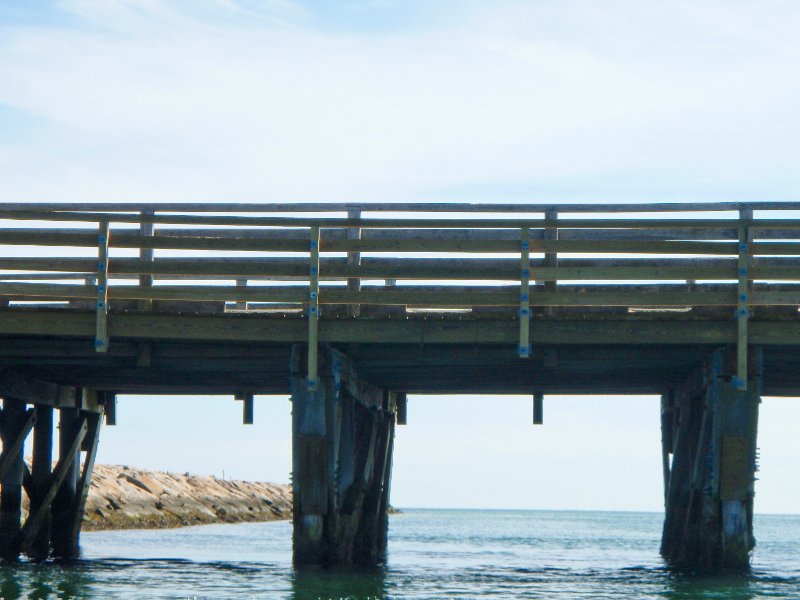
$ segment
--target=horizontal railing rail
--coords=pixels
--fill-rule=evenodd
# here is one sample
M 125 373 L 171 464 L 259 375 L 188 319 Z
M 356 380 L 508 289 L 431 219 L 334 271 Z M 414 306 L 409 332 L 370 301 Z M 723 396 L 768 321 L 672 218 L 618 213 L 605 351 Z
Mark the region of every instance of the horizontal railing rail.
M 154 301 L 224 302 L 237 314 L 252 308 L 301 311 L 309 321 L 309 345 L 313 348 L 326 307 L 343 304 L 352 318 L 370 306 L 370 317 L 395 316 L 397 306 L 416 311 L 449 309 L 463 311 L 513 307 L 498 318 L 516 318 L 520 325 L 519 356 L 529 356 L 532 308 L 545 307 L 543 318 L 553 317 L 558 307 L 676 309 L 687 311 L 704 307 L 730 307 L 739 342 L 739 384 L 746 385 L 747 324 L 752 307 L 800 306 L 800 217 L 800 203 L 580 205 L 360 204 L 0 204 L 0 296 L 13 306 L 20 302 L 60 302 L 83 310 L 93 300 L 97 314 L 96 348 L 103 352 L 108 346 L 107 321 L 117 302 L 138 300 L 140 310 L 152 310 Z M 309 383 L 314 383 L 314 365 L 309 363 Z

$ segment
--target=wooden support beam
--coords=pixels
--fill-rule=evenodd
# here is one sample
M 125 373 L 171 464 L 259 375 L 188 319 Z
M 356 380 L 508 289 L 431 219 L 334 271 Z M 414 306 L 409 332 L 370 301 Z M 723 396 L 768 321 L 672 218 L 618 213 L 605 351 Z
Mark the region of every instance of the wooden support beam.
M 242 399 L 243 405 L 243 424 L 248 425 L 252 425 L 254 422 L 254 395 L 251 393 L 245 393 Z
M 396 397 L 396 417 L 397 425 L 407 425 L 407 415 L 408 403 L 407 394 L 403 393 L 398 393 Z
M 530 332 L 530 231 L 528 227 L 522 227 L 520 231 L 520 290 L 519 325 L 520 329 L 518 351 L 518 355 L 522 358 L 529 358 L 531 355 Z
M 29 514 L 35 514 L 41 509 L 51 483 L 52 463 L 53 428 L 53 408 L 45 405 L 36 405 L 36 422 L 33 435 L 33 458 L 29 493 L 30 505 Z M 45 509 L 42 516 L 43 520 L 37 535 L 33 536 L 27 554 L 32 560 L 39 561 L 47 559 L 50 553 L 51 527 L 50 511 Z
M 534 343 L 561 345 L 569 344 L 590 345 L 604 344 L 675 345 L 736 344 L 736 336 L 729 319 L 691 320 L 631 318 L 572 320 L 550 320 L 539 322 L 531 335 Z M 456 325 L 449 320 L 327 320 L 319 333 L 319 343 L 440 344 L 462 343 L 501 344 L 516 344 L 519 339 L 519 326 L 508 319 L 485 318 L 478 320 L 459 320 Z M 303 319 L 250 319 L 246 327 L 224 316 L 163 315 L 119 313 L 115 315 L 113 333 L 120 339 L 178 340 L 292 343 L 308 343 L 308 326 Z M 45 331 L 51 336 L 90 337 L 94 331 L 92 315 L 55 310 L 31 312 L 0 311 L 0 335 L 40 335 Z M 749 327 L 750 343 L 780 346 L 800 345 L 800 321 L 765 319 L 752 321 Z
M 23 458 L 23 445 L 25 437 L 32 423 L 31 414 L 26 412 L 24 401 L 6 397 L 3 401 L 2 424 L 1 432 L 3 443 L 3 466 L 5 470 L 0 481 L 0 557 L 7 561 L 17 561 L 19 554 L 18 534 L 20 530 L 24 465 Z
M 110 392 L 102 392 L 102 402 L 101 404 L 103 413 L 105 416 L 105 422 L 107 426 L 117 426 L 117 394 Z
M 76 409 L 60 409 L 59 436 L 59 461 L 54 471 L 53 479 L 40 512 L 35 515 L 25 539 L 26 545 L 31 541 L 41 523 L 45 506 L 51 510 L 53 523 L 52 538 L 53 555 L 58 558 L 75 558 L 78 552 L 77 540 L 73 539 L 71 528 L 74 507 L 77 497 L 77 489 L 79 474 L 80 450 L 88 429 L 87 418 Z
M 99 222 L 98 237 L 98 252 L 96 294 L 96 322 L 95 347 L 98 352 L 106 352 L 108 348 L 108 327 L 107 323 L 108 311 L 108 277 L 109 257 L 108 253 L 110 229 L 108 220 Z
M 319 227 L 312 227 L 310 231 L 309 250 L 309 286 L 308 309 L 308 350 L 307 383 L 308 388 L 311 392 L 317 389 L 318 381 L 317 373 L 318 367 L 319 321 L 319 276 L 320 254 L 320 232 Z
M 77 407 L 91 410 L 90 406 L 82 406 L 82 400 L 79 396 L 75 387 L 61 385 L 28 376 L 23 373 L 11 371 L 0 374 L 0 397 L 8 397 L 18 399 L 27 403 L 37 405 L 45 405 L 55 407 Z
M 543 404 L 544 394 L 541 392 L 536 392 L 533 396 L 533 425 L 539 425 L 543 424 Z

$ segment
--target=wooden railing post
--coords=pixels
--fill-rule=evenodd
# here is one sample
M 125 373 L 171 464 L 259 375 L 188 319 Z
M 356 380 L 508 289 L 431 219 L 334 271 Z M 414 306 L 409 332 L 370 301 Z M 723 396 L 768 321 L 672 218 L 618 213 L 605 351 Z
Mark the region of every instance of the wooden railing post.
M 558 230 L 557 226 L 558 212 L 555 210 L 547 210 L 545 213 L 545 221 L 546 225 L 543 234 L 543 241 L 558 241 Z M 558 265 L 558 253 L 554 250 L 544 252 L 544 266 L 548 268 L 556 268 Z M 544 282 L 544 291 L 553 295 L 557 289 L 557 281 L 553 280 Z M 556 306 L 546 306 L 544 313 L 549 316 L 554 316 L 556 312 Z
M 358 268 L 361 263 L 361 252 L 348 252 L 347 257 L 347 264 L 349 268 Z M 361 285 L 359 277 L 347 278 L 347 290 L 353 292 L 359 292 Z M 361 240 L 361 228 L 352 227 L 347 229 L 347 236 L 348 240 Z M 349 317 L 358 317 L 360 314 L 360 304 L 348 304 L 347 309 Z M 349 209 L 347 213 L 348 219 L 361 219 L 361 209 Z
M 106 352 L 108 348 L 107 318 L 108 314 L 108 285 L 109 241 L 110 229 L 108 221 L 100 221 L 98 229 L 98 254 L 96 290 L 97 294 L 96 305 L 96 324 L 95 347 L 98 352 Z
M 310 391 L 315 391 L 318 387 L 318 340 L 319 314 L 319 275 L 320 253 L 320 228 L 313 225 L 310 229 L 309 252 L 309 286 L 308 309 L 308 320 L 309 324 L 308 343 L 307 386 Z
M 518 351 L 518 355 L 523 358 L 527 358 L 531 356 L 530 333 L 530 227 L 522 227 L 520 231 L 520 276 L 519 317 L 520 331 Z
M 140 235 L 143 240 L 147 238 L 152 238 L 154 234 L 154 224 L 146 218 L 151 217 L 156 213 L 152 210 L 147 210 L 140 213 L 142 218 L 140 222 Z M 154 261 L 154 248 L 142 247 L 139 251 L 140 261 L 152 264 Z M 142 287 L 152 287 L 154 282 L 154 278 L 152 273 L 145 273 L 139 275 L 139 285 Z M 139 301 L 138 305 L 140 310 L 147 311 L 151 310 L 153 305 L 153 300 L 144 299 Z
M 751 288 L 750 259 L 750 246 L 752 242 L 752 231 L 749 224 L 754 212 L 749 208 L 741 208 L 739 214 L 738 237 L 739 246 L 738 251 L 738 290 L 736 315 L 737 323 L 737 374 L 734 379 L 735 387 L 739 390 L 746 390 L 748 385 L 748 345 L 749 305 Z
M 247 288 L 248 280 L 244 278 L 236 278 L 236 284 L 237 288 Z M 235 306 L 237 310 L 245 311 L 247 308 L 247 301 L 237 300 Z

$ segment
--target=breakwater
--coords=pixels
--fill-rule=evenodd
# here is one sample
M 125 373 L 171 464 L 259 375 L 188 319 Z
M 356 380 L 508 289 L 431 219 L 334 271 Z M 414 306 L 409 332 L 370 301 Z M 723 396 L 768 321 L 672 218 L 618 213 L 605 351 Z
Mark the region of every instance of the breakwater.
M 290 519 L 292 507 L 291 486 L 278 484 L 221 479 L 216 477 L 153 471 L 113 465 L 96 465 L 92 481 L 84 518 L 83 530 L 147 528 L 166 528 L 202 524 Z

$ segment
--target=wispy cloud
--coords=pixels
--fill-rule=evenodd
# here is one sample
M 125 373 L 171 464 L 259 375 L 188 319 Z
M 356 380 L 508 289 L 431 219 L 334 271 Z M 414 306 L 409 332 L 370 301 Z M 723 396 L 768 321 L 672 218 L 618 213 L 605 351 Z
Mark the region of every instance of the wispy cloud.
M 0 26 L 0 199 L 374 200 L 453 198 L 620 197 L 794 197 L 799 160 L 795 140 L 800 132 L 797 28 L 800 8 L 790 2 L 595 2 L 576 0 L 554 3 L 443 3 L 435 14 L 414 2 L 402 10 L 392 3 L 338 4 L 336 16 L 323 3 L 208 1 L 200 2 L 70 0 L 50 9 L 70 19 L 42 19 L 46 26 L 14 19 Z M 349 28 L 325 26 L 359 12 Z

